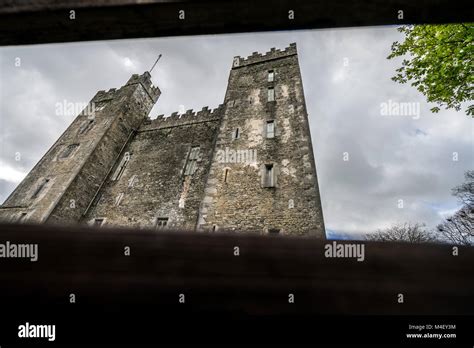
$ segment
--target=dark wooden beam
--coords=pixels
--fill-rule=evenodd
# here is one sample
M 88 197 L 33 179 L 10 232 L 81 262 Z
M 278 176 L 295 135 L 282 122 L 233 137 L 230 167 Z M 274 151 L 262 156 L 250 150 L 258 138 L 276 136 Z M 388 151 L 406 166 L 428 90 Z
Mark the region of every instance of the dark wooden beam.
M 312 0 L 289 0 L 257 1 L 251 0 L 229 1 L 204 0 L 198 1 L 133 1 L 129 0 L 73 1 L 41 0 L 43 1 L 4 1 L 0 3 L 0 45 L 15 45 L 62 42 L 169 36 L 283 30 L 328 28 L 411 23 L 442 23 L 472 21 L 472 9 L 467 2 L 447 0 L 422 0 L 418 1 L 404 0 L 370 0 L 360 1 L 344 0 L 334 1 Z M 185 10 L 185 19 L 180 19 L 177 13 L 181 10 Z M 70 10 L 75 10 L 75 19 L 70 19 Z M 289 19 L 289 10 L 294 10 L 294 19 Z M 403 19 L 399 19 L 398 14 L 399 10 L 403 10 Z
M 331 242 L 314 239 L 230 234 L 226 235 L 175 231 L 163 232 L 123 229 L 92 229 L 81 227 L 62 227 L 16 225 L 1 225 L 0 242 L 35 243 L 39 245 L 39 258 L 37 262 L 15 259 L 0 259 L 0 303 L 34 304 L 38 301 L 51 304 L 66 303 L 72 288 L 81 300 L 93 305 L 112 306 L 117 303 L 136 305 L 176 305 L 179 292 L 185 292 L 190 306 L 198 309 L 270 315 L 279 314 L 459 314 L 473 314 L 474 275 L 474 248 L 460 247 L 459 256 L 452 256 L 452 247 L 447 245 L 421 245 L 365 242 L 365 258 L 362 263 L 353 259 L 325 258 L 325 245 Z M 288 303 L 288 293 L 294 293 L 297 299 L 293 305 Z M 396 297 L 400 293 L 404 294 L 404 304 L 399 304 Z M 131 256 L 124 256 L 124 246 L 131 247 Z M 234 256 L 234 246 L 239 246 L 240 256 Z

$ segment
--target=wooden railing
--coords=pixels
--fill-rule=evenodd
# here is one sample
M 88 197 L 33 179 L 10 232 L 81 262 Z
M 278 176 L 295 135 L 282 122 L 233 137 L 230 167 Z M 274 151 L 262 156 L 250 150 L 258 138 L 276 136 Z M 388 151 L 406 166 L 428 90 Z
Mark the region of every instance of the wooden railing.
M 164 232 L 124 229 L 100 229 L 38 225 L 0 225 L 0 242 L 38 244 L 38 258 L 37 262 L 16 258 L 0 258 L 0 305 L 54 304 L 70 302 L 70 295 L 74 294 L 77 302 L 100 306 L 133 305 L 171 306 L 180 304 L 180 294 L 184 294 L 185 303 L 197 311 L 217 310 L 221 312 L 271 315 L 292 314 L 474 314 L 474 248 L 459 247 L 457 256 L 453 256 L 453 245 L 418 245 L 399 243 L 388 243 L 337 241 L 337 243 L 363 243 L 365 250 L 364 261 L 360 262 L 353 258 L 330 258 L 325 256 L 325 246 L 333 242 L 314 239 L 226 234 L 205 234 L 194 232 L 168 231 Z M 294 304 L 289 301 L 291 293 L 294 297 Z

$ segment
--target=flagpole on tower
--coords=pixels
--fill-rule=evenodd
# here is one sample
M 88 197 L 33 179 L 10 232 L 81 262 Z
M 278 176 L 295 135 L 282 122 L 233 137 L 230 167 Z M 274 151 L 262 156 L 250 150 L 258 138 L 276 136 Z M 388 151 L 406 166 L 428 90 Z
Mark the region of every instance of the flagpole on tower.
M 162 55 L 163 54 L 159 54 L 159 55 L 152 67 L 149 72 L 151 73 L 151 72 L 154 68 L 160 59 Z

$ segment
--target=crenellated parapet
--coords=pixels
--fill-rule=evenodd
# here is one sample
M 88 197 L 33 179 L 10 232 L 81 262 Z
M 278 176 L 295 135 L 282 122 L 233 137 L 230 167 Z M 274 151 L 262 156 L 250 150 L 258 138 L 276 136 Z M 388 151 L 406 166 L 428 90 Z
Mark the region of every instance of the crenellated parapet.
M 118 92 L 116 88 L 112 88 L 107 91 L 103 90 L 98 91 L 94 97 L 93 96 L 92 102 L 98 103 L 101 102 L 109 101 L 113 99 L 114 99 Z
M 291 43 L 288 47 L 283 50 L 272 48 L 267 53 L 263 54 L 256 52 L 254 52 L 249 56 L 245 58 L 238 56 L 234 57 L 232 69 L 236 69 L 240 67 L 263 62 L 288 56 L 297 55 L 297 50 L 296 43 Z
M 156 102 L 161 94 L 161 93 L 160 89 L 156 86 L 154 86 L 151 80 L 151 76 L 149 72 L 147 71 L 140 75 L 136 74 L 132 75 L 124 87 L 136 84 L 141 84 L 142 86 L 145 90 L 154 103 Z
M 137 74 L 132 75 L 125 85 L 120 88 L 121 89 L 112 88 L 107 91 L 103 90 L 98 91 L 91 101 L 96 103 L 109 101 L 113 99 L 118 96 L 121 90 L 125 87 L 140 84 L 146 92 L 147 95 L 149 96 L 153 103 L 155 103 L 159 97 L 161 93 L 160 89 L 152 84 L 150 72 L 146 72 L 141 75 Z
M 203 107 L 200 111 L 195 112 L 191 109 L 182 114 L 175 112 L 169 116 L 159 115 L 156 119 L 148 120 L 141 126 L 140 131 L 145 131 L 149 130 L 166 128 L 178 126 L 188 125 L 198 123 L 211 121 L 220 119 L 223 113 L 224 105 L 220 104 L 217 108 L 211 110 L 207 106 Z

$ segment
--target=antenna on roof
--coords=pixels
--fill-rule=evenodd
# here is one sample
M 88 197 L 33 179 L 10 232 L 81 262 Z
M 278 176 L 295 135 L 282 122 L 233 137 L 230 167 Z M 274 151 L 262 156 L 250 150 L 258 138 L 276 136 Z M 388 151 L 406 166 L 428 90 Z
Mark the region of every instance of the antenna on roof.
M 163 54 L 159 54 L 159 55 L 152 67 L 149 72 L 151 73 L 151 72 L 154 68 L 160 59 L 162 55 Z

